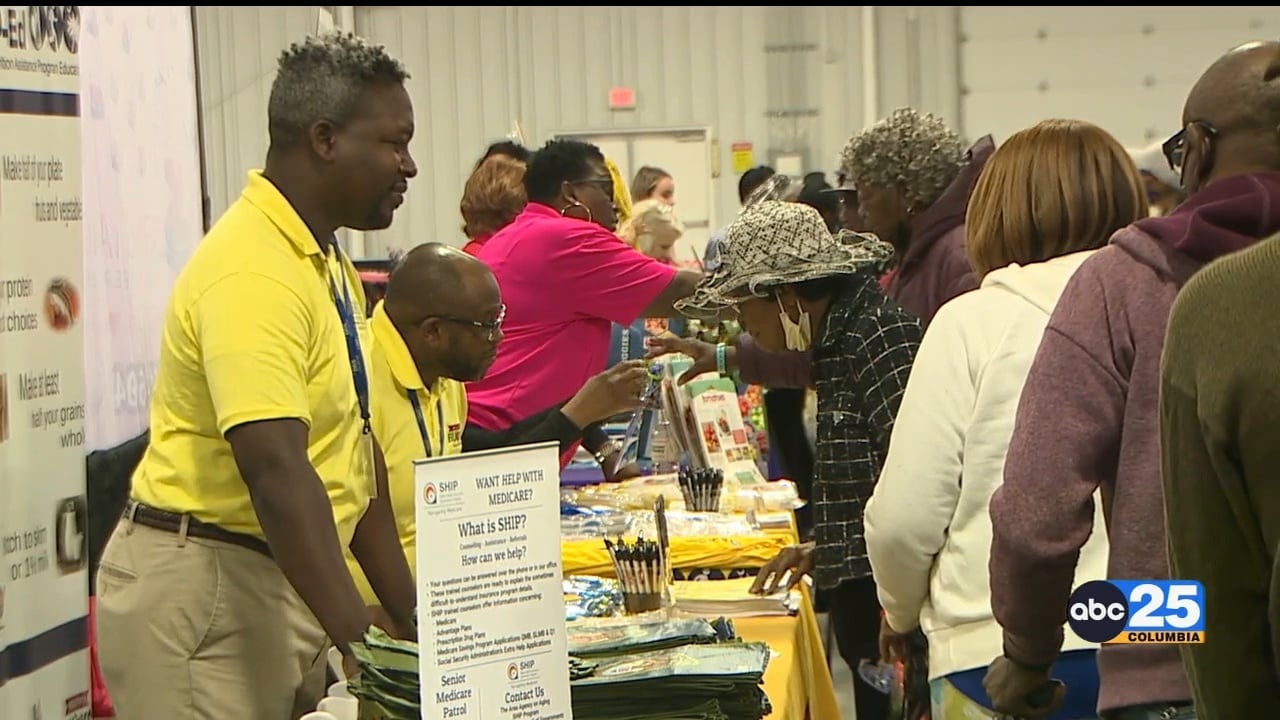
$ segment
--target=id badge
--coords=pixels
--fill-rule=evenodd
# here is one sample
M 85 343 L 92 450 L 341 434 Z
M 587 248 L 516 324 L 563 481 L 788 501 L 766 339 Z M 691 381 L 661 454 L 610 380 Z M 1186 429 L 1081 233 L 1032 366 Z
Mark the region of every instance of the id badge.
M 378 489 L 374 445 L 374 437 L 371 431 L 363 434 L 362 442 L 364 446 L 364 454 L 367 462 L 366 471 L 366 475 L 368 479 L 368 495 L 371 500 L 378 498 Z

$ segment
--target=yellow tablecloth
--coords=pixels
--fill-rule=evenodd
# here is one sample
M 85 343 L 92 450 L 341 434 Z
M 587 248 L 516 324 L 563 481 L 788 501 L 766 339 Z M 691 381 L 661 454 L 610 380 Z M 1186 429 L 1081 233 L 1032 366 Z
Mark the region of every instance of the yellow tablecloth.
M 802 584 L 803 601 L 796 616 L 743 617 L 732 619 L 741 638 L 767 643 L 776 654 L 765 671 L 764 688 L 774 709 L 766 720 L 836 720 L 841 717 L 809 589 Z M 790 528 L 771 529 L 759 536 L 725 537 L 673 537 L 671 541 L 672 567 L 681 570 L 759 568 L 784 548 L 798 541 L 793 517 Z M 613 577 L 612 561 L 600 539 L 566 541 L 561 544 L 564 575 L 590 575 Z
M 797 543 L 798 534 L 793 514 L 789 526 L 767 528 L 759 535 L 725 536 L 676 536 L 671 538 L 671 563 L 673 568 L 679 571 L 747 569 L 755 570 L 761 567 L 787 546 Z M 611 559 L 602 539 L 562 540 L 562 570 L 565 575 L 591 575 L 603 577 L 614 577 L 614 570 Z
M 774 709 L 768 720 L 835 720 L 841 717 L 814 610 L 806 587 L 800 611 L 795 617 L 754 617 L 733 619 L 739 636 L 747 640 L 766 642 L 777 655 L 770 663 L 764 678 L 764 688 Z
M 679 570 L 760 568 L 786 546 L 795 542 L 793 532 L 781 532 L 752 536 L 724 537 L 671 537 L 671 562 L 673 568 Z M 614 569 L 608 552 L 600 539 L 562 541 L 563 571 L 565 575 L 590 575 L 613 578 Z

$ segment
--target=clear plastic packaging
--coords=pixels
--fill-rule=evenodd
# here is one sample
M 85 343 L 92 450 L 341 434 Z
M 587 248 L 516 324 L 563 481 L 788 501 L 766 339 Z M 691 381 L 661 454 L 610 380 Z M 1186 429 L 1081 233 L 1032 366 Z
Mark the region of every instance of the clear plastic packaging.
M 668 507 L 683 507 L 684 501 L 677 475 L 668 473 L 616 483 L 573 489 L 565 497 L 578 506 L 627 510 L 651 508 L 654 500 L 658 495 L 664 496 Z M 746 514 L 788 513 L 804 505 L 793 482 L 785 479 L 750 485 L 741 485 L 726 478 L 720 508 L 723 513 Z
M 570 622 L 587 618 L 611 617 L 617 615 L 624 601 L 616 580 L 591 576 L 570 576 L 563 581 L 563 591 L 566 609 L 566 620 Z
M 663 368 L 662 363 L 651 363 L 649 367 L 649 382 L 642 394 L 637 407 L 634 411 L 626 427 L 622 442 L 622 448 L 610 473 L 616 474 L 623 468 L 640 460 L 642 452 L 649 447 L 657 415 L 656 411 L 660 401 L 660 391 L 662 386 Z
M 900 669 L 894 665 L 864 659 L 859 662 L 857 670 L 860 677 L 866 684 L 883 694 L 890 694 L 895 685 L 901 685 Z
M 751 525 L 745 516 L 716 513 L 701 513 L 670 509 L 665 512 L 670 537 L 744 537 L 762 534 L 759 529 Z M 651 514 L 636 513 L 632 520 L 634 532 L 648 536 L 658 531 Z

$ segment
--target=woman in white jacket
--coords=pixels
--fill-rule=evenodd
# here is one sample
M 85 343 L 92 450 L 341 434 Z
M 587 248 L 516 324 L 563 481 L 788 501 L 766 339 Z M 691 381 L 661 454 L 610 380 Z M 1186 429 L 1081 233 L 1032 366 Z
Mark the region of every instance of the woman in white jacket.
M 992 533 L 987 503 L 1002 479 L 1004 461 L 1024 381 L 1049 317 L 1065 284 L 1081 262 L 1119 229 L 1148 214 L 1141 178 L 1123 147 L 1103 129 L 1081 121 L 1048 120 L 1013 135 L 990 158 L 975 187 L 966 215 L 966 252 L 982 281 L 980 287 L 943 305 L 927 329 L 903 397 L 886 462 L 864 517 L 867 550 L 884 612 L 881 653 L 892 652 L 907 633 L 921 626 L 929 642 L 929 673 L 935 719 L 994 717 L 981 682 L 989 661 L 1001 653 L 1002 634 L 989 606 L 988 561 Z M 1069 684 L 1065 705 L 1050 718 L 1066 720 L 1096 717 L 1097 677 L 1093 646 L 1069 634 L 1054 676 Z M 1083 549 L 1075 582 L 1106 577 L 1106 540 L 1099 532 Z

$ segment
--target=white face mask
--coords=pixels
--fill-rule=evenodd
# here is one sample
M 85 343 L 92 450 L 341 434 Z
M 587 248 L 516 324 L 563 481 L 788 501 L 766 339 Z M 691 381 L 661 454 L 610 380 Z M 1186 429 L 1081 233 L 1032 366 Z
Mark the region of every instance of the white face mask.
M 793 321 L 783 306 L 780 295 L 777 300 L 780 312 L 780 320 L 784 333 L 784 337 L 787 349 L 794 351 L 805 351 L 809 349 L 812 337 L 812 323 L 809 315 L 797 301 L 797 307 L 799 311 L 799 322 Z

